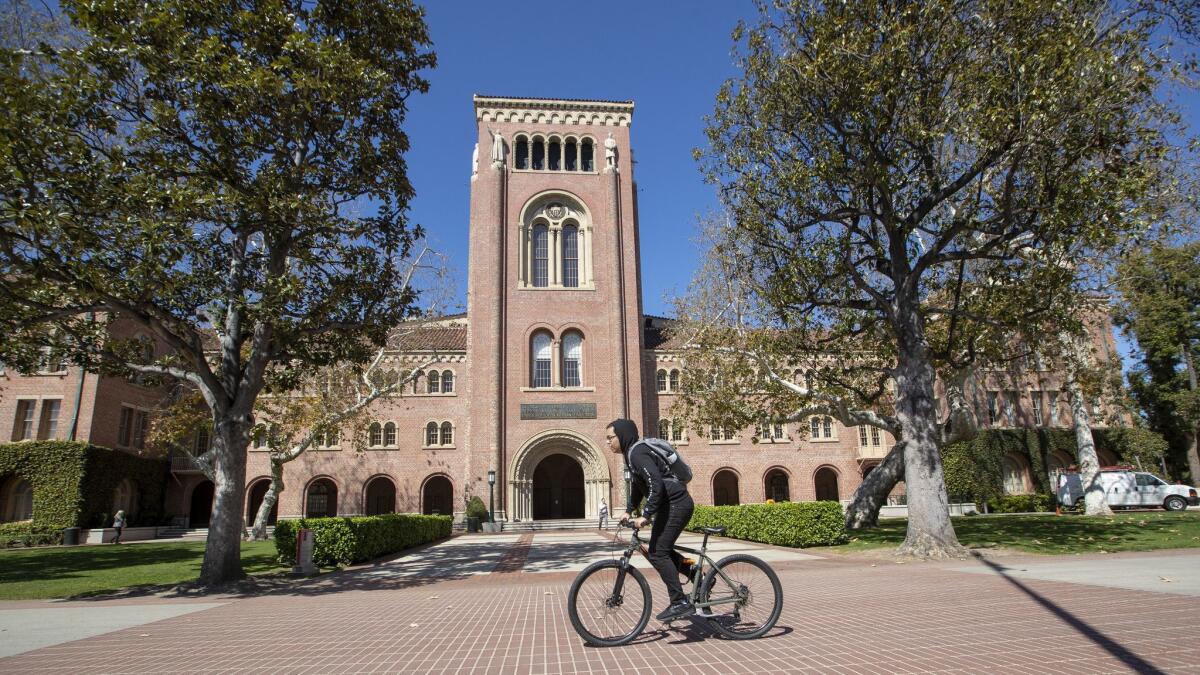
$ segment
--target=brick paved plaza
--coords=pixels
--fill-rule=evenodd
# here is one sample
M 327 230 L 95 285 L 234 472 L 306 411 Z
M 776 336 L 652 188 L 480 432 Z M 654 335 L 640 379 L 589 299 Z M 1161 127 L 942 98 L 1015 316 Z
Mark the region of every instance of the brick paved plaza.
M 251 597 L 141 598 L 87 602 L 15 602 L 0 604 L 0 654 L 0 671 L 18 673 L 308 672 L 569 673 L 583 672 L 818 673 L 925 672 L 1097 673 L 1134 672 L 1200 673 L 1200 550 L 1100 556 L 1023 557 L 900 565 L 885 557 L 814 556 L 795 551 L 717 539 L 718 556 L 746 549 L 771 561 L 783 580 L 786 604 L 778 626 L 767 637 L 743 643 L 716 639 L 700 621 L 682 621 L 666 632 L 655 624 L 632 646 L 609 649 L 586 647 L 572 630 L 565 609 L 567 589 L 576 571 L 591 561 L 608 556 L 611 544 L 595 532 L 553 532 L 521 535 L 461 536 L 390 561 L 326 576 Z M 80 626 L 98 621 L 113 631 L 78 640 Z M 663 603 L 659 581 L 651 579 L 657 606 Z M 1077 583 L 1081 579 L 1103 579 L 1107 585 Z

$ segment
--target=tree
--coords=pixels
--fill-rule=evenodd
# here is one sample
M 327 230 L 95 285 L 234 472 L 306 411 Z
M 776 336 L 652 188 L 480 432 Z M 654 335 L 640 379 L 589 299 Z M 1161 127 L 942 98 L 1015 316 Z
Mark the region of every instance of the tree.
M 1163 243 L 1156 243 L 1127 257 L 1120 267 L 1119 282 L 1121 297 L 1117 317 L 1119 323 L 1138 343 L 1140 364 L 1130 375 L 1131 386 L 1152 428 L 1175 441 L 1174 445 L 1188 470 L 1191 484 L 1200 480 L 1200 388 L 1197 384 L 1197 363 L 1200 359 L 1200 243 L 1193 242 L 1174 246 Z
M 413 292 L 396 292 L 404 274 L 399 264 L 421 232 L 407 222 L 406 210 L 413 193 L 404 157 L 410 143 L 402 128 L 409 96 L 429 87 L 419 72 L 435 64 L 421 10 L 407 2 L 211 3 L 118 1 L 103 3 L 63 2 L 82 47 L 0 52 L 0 93 L 8 113 L 0 123 L 0 325 L 0 357 L 27 366 L 37 348 L 51 346 L 88 369 L 162 376 L 185 382 L 203 397 L 213 429 L 213 447 L 199 460 L 216 485 L 212 522 L 200 579 L 203 584 L 220 584 L 242 576 L 239 554 L 246 458 L 258 395 L 269 385 L 286 388 L 317 367 L 367 361 L 413 307 Z M 170 349 L 169 354 L 148 361 L 129 340 L 114 339 L 106 329 L 117 317 L 133 322 Z M 43 77 L 29 77 L 31 59 L 45 64 Z
M 899 552 L 922 557 L 962 553 L 949 519 L 934 405 L 934 374 L 970 368 L 976 355 L 969 336 L 984 332 L 999 340 L 1018 327 L 1055 319 L 1068 311 L 1075 279 L 1064 258 L 1082 249 L 1103 250 L 1145 226 L 1142 200 L 1162 179 L 1169 148 L 1160 131 L 1170 115 L 1152 97 L 1157 78 L 1170 65 L 1147 46 L 1162 15 L 1093 1 L 1028 0 L 1000 5 L 976 1 L 899 3 L 858 0 L 832 4 L 812 0 L 760 3 L 759 25 L 735 29 L 742 75 L 722 86 L 707 130 L 710 147 L 698 153 L 708 180 L 719 185 L 737 239 L 752 248 L 756 270 L 745 275 L 774 327 L 834 353 L 879 353 L 879 376 L 895 382 L 895 418 L 903 454 L 909 510 L 908 534 Z

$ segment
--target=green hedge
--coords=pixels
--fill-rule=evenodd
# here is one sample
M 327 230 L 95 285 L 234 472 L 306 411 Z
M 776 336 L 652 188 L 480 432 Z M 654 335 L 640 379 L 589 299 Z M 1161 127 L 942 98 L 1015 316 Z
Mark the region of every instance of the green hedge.
M 138 511 L 131 515 L 130 525 L 157 525 L 162 518 L 162 500 L 167 472 L 166 460 L 145 458 L 84 443 L 64 441 L 25 441 L 0 445 L 0 481 L 14 475 L 29 480 L 33 489 L 33 527 L 52 530 L 75 526 L 87 527 L 109 525 L 111 520 L 113 490 L 126 477 L 134 481 L 138 490 Z
M 843 544 L 848 540 L 841 503 L 829 501 L 743 505 L 737 506 L 697 506 L 688 525 L 689 530 L 696 531 L 705 526 L 726 526 L 726 536 L 739 539 L 792 547 L 804 547 Z
M 314 563 L 323 568 L 365 561 L 421 544 L 450 536 L 452 517 L 405 514 L 388 514 L 377 516 L 320 518 L 288 520 L 279 520 L 273 532 L 280 561 L 286 564 L 295 564 L 296 532 L 301 529 L 314 530 Z
M 0 524 L 0 549 L 7 548 L 55 545 L 62 543 L 62 529 L 34 526 L 27 522 L 7 523 Z
M 971 439 L 943 447 L 943 465 L 947 490 L 951 501 L 981 503 L 1004 496 L 1002 460 L 1009 453 L 1021 454 L 1028 460 L 1035 489 L 1039 493 L 1053 494 L 1054 486 L 1049 485 L 1049 469 L 1048 458 L 1057 449 L 1073 459 L 1078 455 L 1073 429 L 1028 428 L 1024 429 L 984 429 Z M 1166 441 L 1157 433 L 1141 428 L 1110 427 L 1092 430 L 1097 449 L 1112 452 L 1123 463 L 1135 464 L 1139 461 L 1147 470 L 1154 471 L 1167 446 Z
M 1055 511 L 1055 497 L 1049 494 L 1039 493 L 1035 494 L 1006 495 L 1001 497 L 988 500 L 989 511 L 993 513 L 1026 513 Z

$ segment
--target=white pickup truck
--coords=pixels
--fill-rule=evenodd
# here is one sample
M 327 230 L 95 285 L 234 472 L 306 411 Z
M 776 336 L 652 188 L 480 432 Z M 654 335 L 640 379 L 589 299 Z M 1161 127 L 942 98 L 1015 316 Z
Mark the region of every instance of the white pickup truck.
M 1161 507 L 1170 511 L 1183 511 L 1188 505 L 1195 506 L 1200 505 L 1197 488 L 1191 486 L 1170 484 L 1152 474 L 1133 470 L 1132 467 L 1102 467 L 1096 478 L 1104 488 L 1109 506 L 1114 507 L 1135 508 Z M 1058 481 L 1057 498 L 1060 504 L 1067 507 L 1080 506 L 1084 498 L 1084 491 L 1080 474 L 1076 472 L 1067 472 L 1059 475 Z

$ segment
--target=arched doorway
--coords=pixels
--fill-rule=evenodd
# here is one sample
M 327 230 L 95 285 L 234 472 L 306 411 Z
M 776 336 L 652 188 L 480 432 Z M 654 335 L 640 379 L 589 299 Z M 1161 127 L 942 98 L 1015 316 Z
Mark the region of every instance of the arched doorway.
M 713 503 L 715 506 L 734 505 L 739 505 L 740 501 L 738 477 L 732 470 L 724 469 L 717 472 L 713 478 Z
M 310 483 L 307 491 L 305 503 L 305 518 L 313 518 L 332 517 L 337 515 L 337 487 L 329 478 L 320 478 Z
M 783 469 L 776 468 L 769 471 L 766 475 L 764 481 L 766 498 L 778 502 L 785 502 L 790 501 L 789 479 L 787 474 Z
M 126 478 L 121 481 L 113 490 L 111 513 L 115 513 L 124 510 L 127 522 L 135 521 L 138 508 L 138 491 L 137 484 L 130 479 Z
M 1003 487 L 1005 494 L 1025 494 L 1030 492 L 1028 473 L 1024 457 L 1011 453 L 1002 458 L 1002 471 Z
M 193 489 L 190 502 L 189 517 L 189 528 L 205 528 L 209 526 L 214 495 L 214 484 L 208 480 L 204 480 Z
M 1097 460 L 1101 466 L 1118 466 L 1120 463 L 1117 457 L 1111 450 L 1103 449 L 1096 449 Z
M 387 476 L 377 476 L 368 483 L 365 498 L 365 507 L 366 515 L 377 515 L 395 513 L 396 497 L 396 491 L 394 483 Z
M 553 454 L 539 461 L 533 475 L 533 516 L 534 520 L 555 519 L 580 519 L 585 517 L 585 494 L 583 469 L 579 463 L 565 454 Z
M 14 475 L 2 481 L 0 492 L 0 522 L 32 520 L 33 510 L 33 489 L 30 481 L 22 477 Z
M 271 479 L 260 479 L 251 485 L 248 498 L 248 507 L 246 513 L 246 522 L 248 526 L 253 525 L 266 494 L 269 489 L 271 483 Z M 278 502 L 276 498 L 276 503 L 273 505 L 267 521 L 267 525 L 273 525 L 277 522 Z
M 816 501 L 840 501 L 838 483 L 838 477 L 836 471 L 829 467 L 821 467 L 816 473 L 814 477 L 814 482 L 816 497 Z
M 435 475 L 426 480 L 422 489 L 422 513 L 426 515 L 453 515 L 453 488 L 449 479 L 442 475 Z

